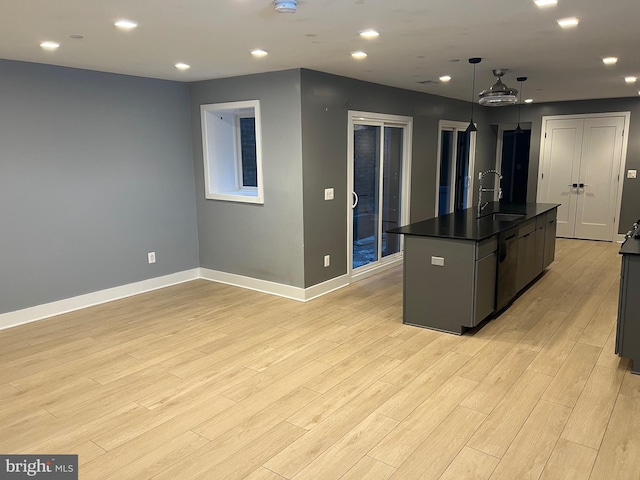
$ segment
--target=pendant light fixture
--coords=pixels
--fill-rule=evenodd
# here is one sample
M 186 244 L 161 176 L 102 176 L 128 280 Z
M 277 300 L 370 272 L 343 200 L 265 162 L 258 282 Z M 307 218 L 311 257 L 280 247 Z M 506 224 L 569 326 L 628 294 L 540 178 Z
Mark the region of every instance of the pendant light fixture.
M 471 106 L 471 115 L 470 122 L 466 130 L 467 133 L 476 132 L 477 129 L 474 123 L 473 116 L 474 111 L 475 95 L 475 85 L 476 69 L 476 65 L 481 62 L 482 59 L 478 57 L 473 57 L 468 59 L 469 63 L 473 65 L 473 79 L 472 83 Z
M 518 100 L 517 93 L 519 92 L 515 89 L 510 88 L 502 82 L 501 77 L 505 74 L 507 70 L 501 68 L 492 70 L 493 74 L 496 78 L 495 84 L 488 89 L 482 91 L 479 95 L 479 104 L 486 106 L 504 106 L 516 104 Z
M 518 109 L 518 123 L 514 133 L 519 134 L 523 132 L 523 131 L 520 125 L 521 113 L 522 100 L 523 90 L 523 84 L 527 79 L 527 77 L 518 77 L 517 80 L 520 84 L 520 93 Z

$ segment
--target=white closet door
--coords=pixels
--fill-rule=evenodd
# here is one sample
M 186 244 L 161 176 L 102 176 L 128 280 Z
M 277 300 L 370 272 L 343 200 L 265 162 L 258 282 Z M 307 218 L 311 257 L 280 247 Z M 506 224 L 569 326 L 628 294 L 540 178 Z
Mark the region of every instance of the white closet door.
M 602 118 L 585 118 L 577 198 L 575 237 L 587 239 L 612 241 L 613 227 L 617 205 L 618 174 L 622 156 L 624 117 L 606 117 Z
M 557 236 L 562 237 L 612 241 L 618 205 L 619 174 L 624 154 L 624 139 L 625 117 L 609 115 L 600 117 L 594 115 L 581 118 L 551 119 L 545 121 L 546 131 L 542 150 L 541 169 L 542 174 L 539 180 L 539 201 L 550 203 L 559 203 L 557 229 Z
M 557 232 L 557 237 L 574 237 L 577 202 L 577 189 L 571 186 L 576 182 L 579 175 L 584 119 L 564 119 L 562 120 L 550 120 L 546 122 L 546 136 L 544 144 L 542 174 L 539 186 L 540 190 L 539 197 L 542 203 L 558 203 Z

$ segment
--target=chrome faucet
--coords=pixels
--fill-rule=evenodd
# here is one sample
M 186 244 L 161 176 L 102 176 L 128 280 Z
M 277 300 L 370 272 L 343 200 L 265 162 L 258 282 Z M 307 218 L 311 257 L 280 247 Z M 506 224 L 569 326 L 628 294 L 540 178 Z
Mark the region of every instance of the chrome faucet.
M 496 188 L 483 188 L 483 180 L 486 175 L 491 174 L 497 175 L 499 177 L 499 181 L 501 181 L 503 177 L 497 170 L 488 170 L 480 174 L 479 183 L 478 208 L 477 218 L 481 218 L 482 211 L 488 204 L 489 202 L 482 203 L 482 192 L 495 192 Z M 502 199 L 502 189 L 499 183 L 498 195 L 498 199 Z

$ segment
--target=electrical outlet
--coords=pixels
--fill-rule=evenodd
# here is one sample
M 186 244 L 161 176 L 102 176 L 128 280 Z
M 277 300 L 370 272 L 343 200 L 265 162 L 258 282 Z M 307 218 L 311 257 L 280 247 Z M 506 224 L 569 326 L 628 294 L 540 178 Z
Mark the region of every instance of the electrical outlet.
M 324 258 L 324 267 L 329 267 L 330 265 L 330 255 L 325 255 Z
M 431 259 L 431 264 L 436 266 L 440 266 L 444 267 L 445 265 L 445 261 L 444 257 L 432 256 Z
M 148 263 L 151 264 L 155 263 L 156 261 L 156 256 L 155 252 L 149 252 L 148 255 Z
M 637 170 L 628 170 L 627 174 L 627 178 L 632 179 L 638 178 L 637 177 Z
M 333 200 L 334 198 L 334 189 L 332 188 L 326 188 L 324 192 L 324 199 L 327 200 Z

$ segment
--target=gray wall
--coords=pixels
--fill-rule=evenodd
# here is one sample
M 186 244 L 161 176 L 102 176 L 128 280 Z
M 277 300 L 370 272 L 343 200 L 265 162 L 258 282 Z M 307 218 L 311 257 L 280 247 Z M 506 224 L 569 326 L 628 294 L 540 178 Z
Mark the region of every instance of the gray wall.
M 627 98 L 607 99 L 523 105 L 522 110 L 522 122 L 531 122 L 531 144 L 528 188 L 527 193 L 528 201 L 535 201 L 537 190 L 537 181 L 540 153 L 540 141 L 543 116 L 631 111 L 626 165 L 626 169 L 640 169 L 640 98 Z M 626 233 L 634 222 L 640 218 L 640 179 L 624 179 L 623 192 L 620 216 L 619 233 Z M 512 124 L 517 117 L 517 107 L 486 109 L 488 114 L 487 120 L 492 124 Z
M 0 233 L 0 313 L 7 312 L 197 267 L 198 251 L 187 86 L 179 83 L 20 62 L 0 60 Z M 149 266 L 146 254 L 150 251 L 156 251 L 157 263 Z
M 399 89 L 304 69 L 301 71 L 302 87 L 302 148 L 304 187 L 304 237 L 305 287 L 345 274 L 347 270 L 347 225 L 346 196 L 351 193 L 347 188 L 347 110 L 353 110 L 410 116 L 414 117 L 411 183 L 411 222 L 434 217 L 438 123 L 442 119 L 468 122 L 470 117 L 470 103 L 422 93 Z M 479 124 L 476 172 L 485 169 L 495 155 L 495 150 L 491 152 L 492 158 L 487 158 L 486 142 L 492 139 L 491 129 L 483 118 L 484 112 L 476 106 L 475 119 Z M 324 188 L 335 188 L 335 201 L 324 201 Z M 323 267 L 322 257 L 330 253 L 332 262 L 330 267 Z
M 302 192 L 302 159 L 300 108 L 300 73 L 298 69 L 278 72 L 190 83 L 191 116 L 201 267 L 298 287 L 304 287 Z M 262 122 L 264 205 L 258 205 L 205 199 L 204 175 L 200 113 L 200 105 L 205 104 L 260 99 Z

